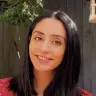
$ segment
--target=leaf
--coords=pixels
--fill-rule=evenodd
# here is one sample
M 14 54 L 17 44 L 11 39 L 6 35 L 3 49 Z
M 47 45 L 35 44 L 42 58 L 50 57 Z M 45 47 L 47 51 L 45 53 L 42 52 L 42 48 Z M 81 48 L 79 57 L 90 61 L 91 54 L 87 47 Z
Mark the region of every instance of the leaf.
M 43 8 L 43 5 L 42 0 L 36 0 L 36 4 L 35 2 L 33 6 L 31 1 L 30 3 L 30 0 L 15 0 L 8 8 L 4 13 L 0 14 L 0 20 L 3 19 L 1 20 L 5 20 L 11 24 L 16 25 L 20 25 L 22 23 L 26 23 L 26 21 L 33 21 L 39 14 L 38 10 L 41 11 L 39 10 Z

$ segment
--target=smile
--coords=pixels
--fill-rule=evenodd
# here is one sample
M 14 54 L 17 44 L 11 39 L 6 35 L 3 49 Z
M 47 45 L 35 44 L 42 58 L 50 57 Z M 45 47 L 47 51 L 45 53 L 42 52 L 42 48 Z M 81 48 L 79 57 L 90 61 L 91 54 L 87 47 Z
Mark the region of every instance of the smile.
M 51 58 L 45 57 L 37 55 L 36 55 L 40 60 L 49 61 L 50 60 L 54 60 Z

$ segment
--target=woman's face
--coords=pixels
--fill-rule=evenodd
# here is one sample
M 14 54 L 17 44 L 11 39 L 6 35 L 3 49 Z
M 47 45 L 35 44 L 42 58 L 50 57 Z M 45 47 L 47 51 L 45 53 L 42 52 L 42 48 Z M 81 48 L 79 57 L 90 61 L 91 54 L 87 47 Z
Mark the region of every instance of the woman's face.
M 36 25 L 32 33 L 32 35 L 29 46 L 29 55 L 32 63 L 35 69 L 39 71 L 51 71 L 55 69 L 55 68 L 59 66 L 63 58 L 65 52 L 66 44 L 66 34 L 65 27 L 64 29 L 62 22 L 54 18 L 47 18 L 45 19 L 44 19 L 37 24 Z

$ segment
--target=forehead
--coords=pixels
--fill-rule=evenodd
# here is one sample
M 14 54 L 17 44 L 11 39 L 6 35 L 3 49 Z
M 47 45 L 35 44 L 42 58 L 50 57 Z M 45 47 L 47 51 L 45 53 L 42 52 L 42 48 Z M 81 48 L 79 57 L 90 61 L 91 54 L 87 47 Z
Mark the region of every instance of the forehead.
M 60 35 L 64 36 L 66 33 L 64 26 L 61 21 L 60 21 L 55 18 L 47 18 L 45 19 L 44 19 L 38 23 L 36 25 L 33 31 L 40 31 L 47 34 L 53 34 Z

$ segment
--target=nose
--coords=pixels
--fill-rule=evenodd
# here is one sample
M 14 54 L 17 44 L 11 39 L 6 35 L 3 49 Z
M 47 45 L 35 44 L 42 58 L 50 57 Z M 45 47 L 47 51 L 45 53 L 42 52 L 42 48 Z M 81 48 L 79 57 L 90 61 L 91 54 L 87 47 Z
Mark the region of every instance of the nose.
M 49 42 L 48 41 L 44 41 L 41 46 L 40 48 L 42 52 L 46 53 L 50 52 L 50 47 L 51 47 Z

